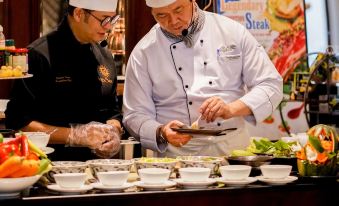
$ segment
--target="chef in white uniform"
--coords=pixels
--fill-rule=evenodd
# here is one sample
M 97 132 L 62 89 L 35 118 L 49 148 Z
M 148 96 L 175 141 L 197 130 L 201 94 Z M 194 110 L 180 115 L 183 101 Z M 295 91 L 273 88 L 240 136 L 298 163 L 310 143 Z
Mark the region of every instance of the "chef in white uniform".
M 123 99 L 124 124 L 131 134 L 141 141 L 143 147 L 155 151 L 158 156 L 174 157 L 181 155 L 210 155 L 214 156 L 227 155 L 234 149 L 245 148 L 249 143 L 249 136 L 245 126 L 245 121 L 255 124 L 270 116 L 282 99 L 282 79 L 263 48 L 255 39 L 242 25 L 226 17 L 213 13 L 202 11 L 193 0 L 146 0 L 146 4 L 152 8 L 152 13 L 157 23 L 143 38 L 136 46 L 132 52 L 128 61 Z M 199 125 L 209 129 L 217 129 L 236 128 L 238 129 L 221 136 L 191 135 L 175 132 L 170 128 L 190 125 L 202 114 Z

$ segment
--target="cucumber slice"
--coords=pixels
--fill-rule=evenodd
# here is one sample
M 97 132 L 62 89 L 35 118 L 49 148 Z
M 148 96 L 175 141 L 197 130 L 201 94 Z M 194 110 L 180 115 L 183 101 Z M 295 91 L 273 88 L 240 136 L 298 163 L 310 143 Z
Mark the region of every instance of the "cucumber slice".
M 313 136 L 309 136 L 309 142 L 317 152 L 321 153 L 324 152 L 324 148 L 322 147 L 321 143 L 318 138 Z

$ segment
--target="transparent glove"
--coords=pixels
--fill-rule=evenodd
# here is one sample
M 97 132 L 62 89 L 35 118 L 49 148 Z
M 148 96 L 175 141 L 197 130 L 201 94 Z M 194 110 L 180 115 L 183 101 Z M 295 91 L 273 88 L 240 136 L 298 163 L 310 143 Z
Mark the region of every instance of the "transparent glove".
M 110 158 L 119 151 L 120 147 L 120 133 L 116 127 L 98 122 L 91 122 L 87 124 L 75 124 L 71 125 L 71 131 L 69 135 L 67 143 L 71 146 L 83 146 L 87 147 L 91 149 L 93 153 L 102 158 Z

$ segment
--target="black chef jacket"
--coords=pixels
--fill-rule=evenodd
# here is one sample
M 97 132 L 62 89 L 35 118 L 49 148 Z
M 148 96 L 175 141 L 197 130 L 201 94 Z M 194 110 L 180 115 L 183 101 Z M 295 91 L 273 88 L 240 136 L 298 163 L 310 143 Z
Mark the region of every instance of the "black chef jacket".
M 96 121 L 104 123 L 109 119 L 115 118 L 121 121 L 121 114 L 119 110 L 119 105 L 116 93 L 116 87 L 117 83 L 113 57 L 109 51 L 98 44 L 80 44 L 73 35 L 68 23 L 67 18 L 64 19 L 55 31 L 35 41 L 28 47 L 29 51 L 28 55 L 29 73 L 34 75 L 30 78 L 16 81 L 13 88 L 10 101 L 8 104 L 6 112 L 6 127 L 12 129 L 19 129 L 27 125 L 33 120 L 48 124 L 57 126 L 68 127 L 72 124 L 84 124 L 92 121 Z M 96 158 L 88 148 L 82 148 L 66 147 L 63 145 L 52 145 L 57 150 L 50 156 L 52 160 L 84 160 Z

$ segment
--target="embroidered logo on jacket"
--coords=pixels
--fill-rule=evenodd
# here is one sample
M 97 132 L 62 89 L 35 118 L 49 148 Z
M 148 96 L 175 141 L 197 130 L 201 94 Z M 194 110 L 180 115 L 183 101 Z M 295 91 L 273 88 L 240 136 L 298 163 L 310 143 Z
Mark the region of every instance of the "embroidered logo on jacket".
M 110 73 L 108 69 L 103 65 L 101 65 L 98 67 L 99 75 L 100 75 L 99 79 L 102 83 L 111 84 L 112 84 L 112 79 L 110 77 Z
M 72 82 L 72 78 L 68 76 L 58 76 L 57 78 L 56 76 L 55 82 L 58 83 Z

